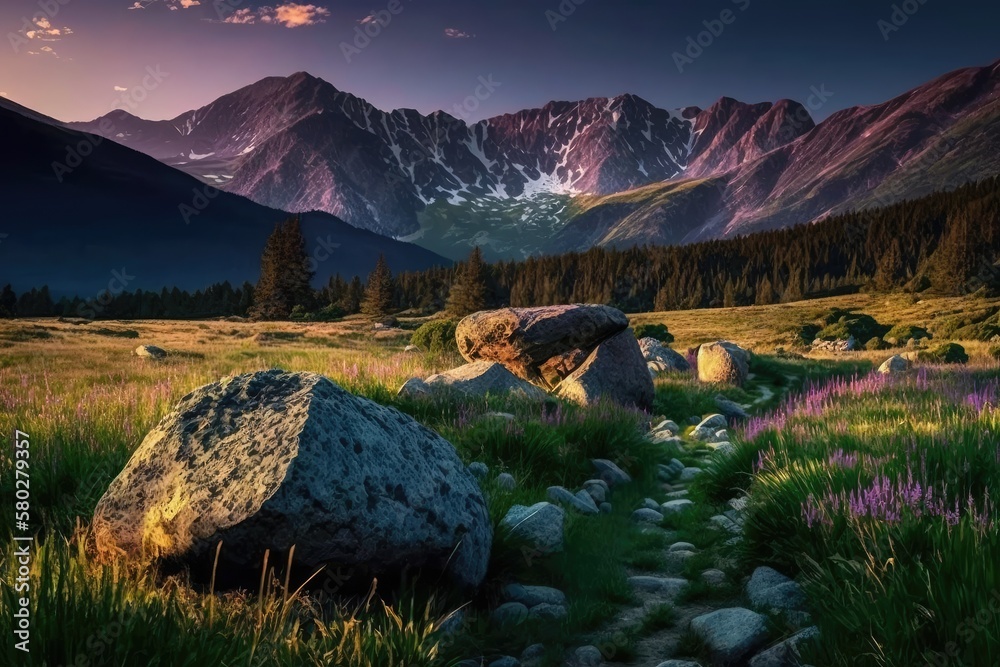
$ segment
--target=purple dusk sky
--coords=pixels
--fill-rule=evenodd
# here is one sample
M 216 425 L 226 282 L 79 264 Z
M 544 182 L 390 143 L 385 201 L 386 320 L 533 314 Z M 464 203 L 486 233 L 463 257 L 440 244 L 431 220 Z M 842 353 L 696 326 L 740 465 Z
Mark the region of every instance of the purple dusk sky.
M 62 120 L 89 120 L 121 105 L 122 94 L 135 98 L 130 111 L 145 118 L 168 119 L 263 77 L 305 70 L 384 109 L 411 107 L 424 112 L 452 108 L 474 92 L 481 76 L 500 84 L 472 115 L 473 119 L 539 106 L 552 99 L 570 100 L 632 92 L 661 107 L 706 106 L 724 95 L 751 102 L 789 98 L 805 101 L 814 89 L 826 89 L 832 96 L 815 114 L 819 119 L 849 105 L 877 103 L 952 69 L 990 63 L 999 56 L 995 32 L 1000 10 L 994 0 L 947 3 L 934 0 L 823 2 L 767 2 L 763 0 L 659 1 L 567 0 L 443 0 L 316 0 L 264 4 L 247 0 L 3 0 L 0 13 L 6 43 L 0 50 L 0 94 Z M 365 29 L 376 35 L 367 42 L 356 36 Z

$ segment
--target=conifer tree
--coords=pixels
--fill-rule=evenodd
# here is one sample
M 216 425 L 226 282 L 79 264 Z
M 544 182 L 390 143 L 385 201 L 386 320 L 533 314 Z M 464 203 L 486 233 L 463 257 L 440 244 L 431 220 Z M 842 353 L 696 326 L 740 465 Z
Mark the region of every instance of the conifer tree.
M 468 259 L 458 271 L 455 282 L 451 286 L 447 302 L 447 309 L 450 314 L 460 317 L 485 309 L 486 305 L 487 277 L 487 268 L 480 249 L 477 245 L 470 253 Z
M 267 320 L 287 319 L 295 306 L 299 305 L 308 310 L 314 303 L 314 297 L 310 283 L 313 275 L 298 217 L 294 217 L 277 225 L 267 241 L 262 255 L 260 276 L 253 295 L 253 306 L 250 313 L 253 318 Z
M 361 305 L 361 312 L 371 318 L 383 317 L 389 313 L 392 307 L 394 292 L 394 279 L 384 256 L 380 254 L 374 270 L 369 274 L 363 301 Z

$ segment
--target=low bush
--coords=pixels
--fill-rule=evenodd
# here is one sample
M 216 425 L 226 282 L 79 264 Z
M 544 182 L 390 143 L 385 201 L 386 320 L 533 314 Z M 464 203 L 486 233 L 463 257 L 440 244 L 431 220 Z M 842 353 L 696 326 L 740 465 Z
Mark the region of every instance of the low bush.
M 945 343 L 930 350 L 919 352 L 919 360 L 933 363 L 952 364 L 964 364 L 968 362 L 969 358 L 963 346 L 956 343 Z
M 459 352 L 455 335 L 457 324 L 453 319 L 430 321 L 420 326 L 413 334 L 410 342 L 424 351 L 432 353 L 438 353 Z
M 893 327 L 883 337 L 885 341 L 893 346 L 901 346 L 911 339 L 919 340 L 933 337 L 925 328 L 912 325 L 904 325 L 900 324 Z
M 866 350 L 873 351 L 889 349 L 890 345 L 883 338 L 873 337 L 866 342 L 864 346 Z
M 634 333 L 637 339 L 649 337 L 657 340 L 664 344 L 668 345 L 674 341 L 674 336 L 668 330 L 667 325 L 656 323 L 658 324 L 643 324 L 639 325 L 634 328 Z

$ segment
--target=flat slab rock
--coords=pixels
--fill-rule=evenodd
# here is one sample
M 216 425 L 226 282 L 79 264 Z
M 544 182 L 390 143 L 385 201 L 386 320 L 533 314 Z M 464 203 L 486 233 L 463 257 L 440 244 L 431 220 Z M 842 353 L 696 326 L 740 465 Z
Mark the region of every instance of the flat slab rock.
M 417 378 L 410 379 L 398 390 L 400 395 L 418 396 L 441 390 L 454 392 L 464 396 L 477 397 L 492 395 L 506 395 L 511 394 L 537 400 L 544 400 L 547 395 L 545 391 L 516 376 L 499 363 L 487 361 L 471 363 L 430 376 L 424 380 Z
M 147 436 L 96 506 L 93 524 L 96 548 L 104 556 L 128 555 L 205 562 L 221 540 L 220 570 L 232 566 L 258 572 L 265 548 L 280 553 L 295 545 L 295 564 L 308 567 L 331 563 L 354 566 L 371 575 L 398 573 L 404 566 L 438 568 L 462 586 L 477 586 L 485 576 L 492 540 L 491 521 L 480 488 L 449 442 L 403 413 L 349 393 L 319 374 L 271 371 L 249 374 L 206 385 L 187 395 Z
M 501 363 L 518 376 L 532 382 L 543 383 L 539 368 L 549 360 L 577 350 L 590 350 L 598 343 L 628 327 L 628 319 L 623 312 L 609 306 L 592 304 L 575 304 L 532 308 L 508 308 L 479 312 L 462 319 L 456 328 L 456 338 L 460 352 L 467 361 L 489 360 Z

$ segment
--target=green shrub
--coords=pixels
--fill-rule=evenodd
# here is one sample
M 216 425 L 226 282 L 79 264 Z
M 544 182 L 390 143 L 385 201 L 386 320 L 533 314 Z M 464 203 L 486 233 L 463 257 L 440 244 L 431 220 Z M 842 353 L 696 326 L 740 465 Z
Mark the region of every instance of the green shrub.
M 954 331 L 951 337 L 962 340 L 989 341 L 1000 335 L 1000 324 L 994 317 L 989 320 L 964 326 Z
M 821 328 L 814 337 L 825 340 L 846 340 L 851 337 L 858 341 L 867 341 L 874 337 L 882 337 L 888 332 L 889 327 L 879 324 L 872 316 L 861 313 L 855 313 L 837 308 L 833 308 L 815 323 Z
M 422 350 L 433 353 L 458 352 L 457 342 L 455 335 L 457 324 L 454 320 L 435 320 L 421 325 L 413 334 L 411 338 L 411 344 L 417 346 Z
M 637 339 L 640 339 L 648 337 L 653 338 L 665 344 L 671 344 L 674 340 L 674 336 L 670 334 L 666 325 L 657 323 L 658 324 L 645 324 L 639 325 L 634 328 L 634 333 Z
M 990 357 L 996 360 L 1000 360 L 1000 345 L 994 345 L 989 348 L 988 353 Z
M 961 345 L 954 343 L 945 343 L 934 348 L 920 353 L 920 359 L 934 363 L 953 364 L 964 364 L 968 362 L 969 358 L 965 350 Z
M 919 340 L 933 337 L 925 328 L 912 325 L 905 325 L 901 324 L 895 326 L 885 334 L 884 339 L 893 346 L 901 346 L 911 339 Z
M 865 342 L 865 349 L 871 351 L 888 349 L 891 346 L 883 339 L 878 337 L 874 337 Z

